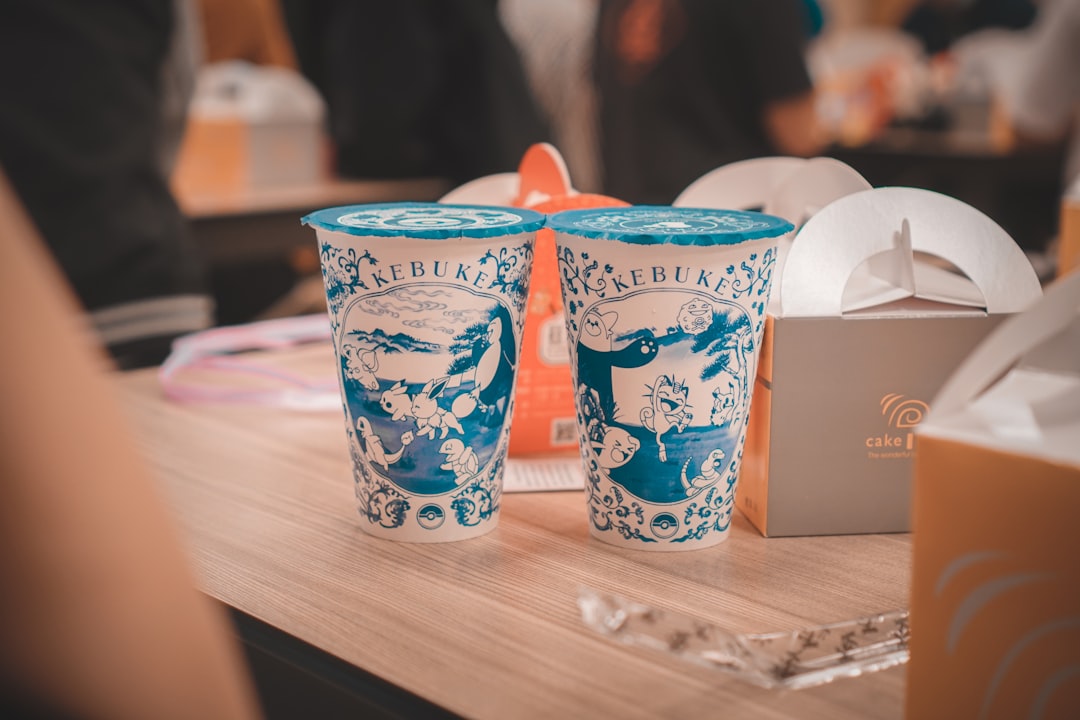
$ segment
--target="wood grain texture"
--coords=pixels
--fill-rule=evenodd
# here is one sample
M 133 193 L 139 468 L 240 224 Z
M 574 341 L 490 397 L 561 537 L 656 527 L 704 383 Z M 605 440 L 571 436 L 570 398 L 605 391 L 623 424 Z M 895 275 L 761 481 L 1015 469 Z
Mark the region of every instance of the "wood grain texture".
M 905 670 L 897 669 L 797 692 L 771 692 L 652 651 L 617 644 L 584 628 L 575 605 L 578 588 L 585 585 L 700 617 L 739 632 L 765 632 L 851 618 L 907 606 L 910 577 L 910 544 L 908 535 L 764 539 L 738 514 L 728 540 L 715 548 L 681 553 L 645 553 L 612 547 L 588 537 L 584 495 L 574 492 L 503 495 L 499 528 L 483 538 L 442 545 L 410 545 L 375 539 L 359 529 L 342 419 L 337 413 L 311 414 L 240 406 L 171 404 L 162 397 L 152 370 L 116 378 L 142 448 L 160 475 L 162 487 L 185 532 L 206 593 L 448 710 L 475 718 L 580 717 L 900 718 Z M 259 357 L 317 374 L 330 373 L 330 351 L 325 347 Z

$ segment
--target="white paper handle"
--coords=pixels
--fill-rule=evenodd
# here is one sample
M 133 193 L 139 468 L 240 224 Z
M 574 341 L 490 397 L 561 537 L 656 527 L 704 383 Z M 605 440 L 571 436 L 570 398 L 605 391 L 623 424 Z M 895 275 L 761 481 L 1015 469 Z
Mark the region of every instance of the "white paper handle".
M 988 388 L 1033 348 L 1049 340 L 1076 322 L 1080 301 L 1080 269 L 1050 285 L 1041 299 L 1026 311 L 1008 318 L 983 340 L 949 378 L 932 402 L 930 417 L 949 414 L 959 410 Z
M 788 220 L 798 228 L 819 211 L 841 197 L 871 189 L 872 185 L 852 167 L 840 161 L 826 157 L 811 158 L 794 172 L 777 183 L 763 209 L 766 214 L 776 215 Z
M 859 192 L 836 200 L 811 218 L 799 232 L 789 252 L 780 281 L 781 309 L 784 316 L 841 316 L 845 286 L 858 267 L 877 254 L 896 250 L 896 244 L 906 220 L 910 230 L 911 249 L 939 256 L 955 265 L 979 288 L 989 313 L 1010 313 L 1025 309 L 1041 295 L 1041 285 L 1023 251 L 1000 226 L 980 211 L 956 199 L 928 190 L 892 186 Z
M 513 198 L 517 195 L 519 187 L 519 176 L 515 171 L 484 176 L 467 182 L 451 190 L 439 199 L 439 202 L 447 204 L 476 204 L 509 205 Z
M 793 173 L 797 171 L 807 163 L 806 159 L 793 157 L 775 156 L 733 162 L 710 171 L 687 186 L 672 203 L 674 207 L 689 207 L 731 209 L 749 209 L 763 207 L 770 200 L 774 189 Z

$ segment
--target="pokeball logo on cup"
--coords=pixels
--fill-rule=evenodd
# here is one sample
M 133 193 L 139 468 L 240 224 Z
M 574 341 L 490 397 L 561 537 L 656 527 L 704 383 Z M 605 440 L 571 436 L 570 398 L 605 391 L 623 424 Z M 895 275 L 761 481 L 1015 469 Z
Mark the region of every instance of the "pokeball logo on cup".
M 653 518 L 650 525 L 655 535 L 660 538 L 665 539 L 673 537 L 679 529 L 679 521 L 673 514 L 664 512 L 657 515 Z
M 428 504 L 418 510 L 417 517 L 417 521 L 420 526 L 425 529 L 432 530 L 439 528 L 443 523 L 445 519 L 445 512 L 442 507 L 436 504 Z

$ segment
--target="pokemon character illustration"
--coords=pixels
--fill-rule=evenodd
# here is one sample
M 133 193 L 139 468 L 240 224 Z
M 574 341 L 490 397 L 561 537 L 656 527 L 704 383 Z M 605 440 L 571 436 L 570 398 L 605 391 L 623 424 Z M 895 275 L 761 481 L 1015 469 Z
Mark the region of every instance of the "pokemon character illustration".
M 687 470 L 694 458 L 688 458 L 683 465 L 681 473 L 681 482 L 688 495 L 692 495 L 718 481 L 721 477 L 726 458 L 726 454 L 720 449 L 715 449 L 708 454 L 705 461 L 701 463 L 701 473 L 691 478 L 687 478 Z
M 432 379 L 423 386 L 422 390 L 411 398 L 410 413 L 416 420 L 418 435 L 426 435 L 429 439 L 433 439 L 437 431 L 441 440 L 445 438 L 452 428 L 459 434 L 463 434 L 463 428 L 454 413 L 439 406 L 437 400 L 442 394 L 449 379 L 445 376 L 438 379 Z
M 623 466 L 631 460 L 640 448 L 640 441 L 623 428 L 608 424 L 598 392 L 581 384 L 578 391 L 581 401 L 582 412 L 586 420 L 586 434 L 589 448 L 595 453 L 598 467 L 605 469 L 611 469 Z
M 451 438 L 442 442 L 439 452 L 446 457 L 446 461 L 440 465 L 440 469 L 453 471 L 459 484 L 460 483 L 476 474 L 479 469 L 479 462 L 477 456 L 472 448 L 466 446 L 460 439 Z
M 356 427 L 361 441 L 361 445 L 365 458 L 374 465 L 380 465 L 384 471 L 388 471 L 388 466 L 400 460 L 406 448 L 413 440 L 415 435 L 410 431 L 404 432 L 400 438 L 402 445 L 395 453 L 387 453 L 380 438 L 374 431 L 368 419 L 361 416 L 356 421 Z
M 643 396 L 650 399 L 650 406 L 641 409 L 640 416 L 643 425 L 655 434 L 658 445 L 658 456 L 661 462 L 667 462 L 667 451 L 662 436 L 673 429 L 680 433 L 689 425 L 693 417 L 689 410 L 688 399 L 688 387 L 682 382 L 676 381 L 673 375 L 660 375 L 653 386 L 646 385 L 649 391 Z

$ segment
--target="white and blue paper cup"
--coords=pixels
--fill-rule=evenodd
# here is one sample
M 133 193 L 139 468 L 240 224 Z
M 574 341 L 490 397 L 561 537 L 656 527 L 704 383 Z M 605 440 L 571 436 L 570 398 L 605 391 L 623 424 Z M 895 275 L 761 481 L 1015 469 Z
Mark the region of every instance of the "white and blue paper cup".
M 535 236 L 546 220 L 540 213 L 509 208 L 421 203 L 398 203 L 325 208 L 302 219 L 316 230 L 336 357 L 361 524 L 367 532 L 380 537 L 411 542 L 452 542 L 488 533 L 497 523 Z
M 548 219 L 555 232 L 577 410 L 579 445 L 585 471 L 589 527 L 593 536 L 620 546 L 645 550 L 682 550 L 712 546 L 724 540 L 730 525 L 778 239 L 794 229 L 786 220 L 753 212 L 646 206 L 565 211 Z

